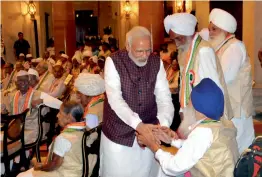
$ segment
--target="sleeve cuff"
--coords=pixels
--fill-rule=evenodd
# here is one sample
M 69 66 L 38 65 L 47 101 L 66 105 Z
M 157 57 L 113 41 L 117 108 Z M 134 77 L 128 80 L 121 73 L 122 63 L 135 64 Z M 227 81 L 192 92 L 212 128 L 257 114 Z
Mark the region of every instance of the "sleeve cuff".
M 142 121 L 138 116 L 138 114 L 134 113 L 133 112 L 134 116 L 132 119 L 133 119 L 131 122 L 130 126 L 131 126 L 135 131 L 139 123 L 143 122 Z
M 162 149 L 158 149 L 155 154 L 155 158 L 159 161 L 159 160 L 161 156 L 162 153 L 163 155 L 164 151 Z
M 183 140 L 179 139 L 177 140 L 172 140 L 171 142 L 171 146 L 178 148 L 181 148 L 183 143 Z
M 163 120 L 165 121 L 160 122 L 161 126 L 170 127 L 170 125 L 167 120 Z

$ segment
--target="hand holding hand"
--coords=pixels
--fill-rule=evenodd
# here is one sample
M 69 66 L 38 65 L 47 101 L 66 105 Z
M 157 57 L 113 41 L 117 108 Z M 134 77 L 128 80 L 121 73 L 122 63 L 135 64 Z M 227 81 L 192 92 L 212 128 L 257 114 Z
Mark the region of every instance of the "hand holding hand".
M 41 170 L 43 166 L 43 164 L 42 163 L 38 163 L 36 162 L 32 165 L 34 166 L 34 170 L 37 171 Z

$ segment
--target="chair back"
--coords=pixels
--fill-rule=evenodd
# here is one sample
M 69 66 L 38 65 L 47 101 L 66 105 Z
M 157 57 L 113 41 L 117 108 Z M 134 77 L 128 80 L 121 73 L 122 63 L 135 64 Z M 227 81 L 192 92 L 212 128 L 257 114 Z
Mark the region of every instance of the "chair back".
M 83 168 L 83 172 L 82 177 L 88 177 L 89 171 L 90 170 L 89 167 L 88 155 L 91 154 L 96 154 L 98 158 L 97 160 L 98 168 L 96 169 L 95 169 L 97 165 L 94 167 L 93 172 L 94 174 L 94 170 L 96 170 L 98 174 L 99 165 L 99 156 L 100 142 L 102 126 L 102 124 L 101 122 L 98 126 L 88 131 L 84 132 L 82 139 L 82 152 Z M 91 134 L 95 133 L 95 131 L 98 135 L 98 136 L 96 140 L 92 143 L 91 147 L 89 147 L 86 145 L 86 141 L 87 141 Z
M 8 141 L 8 144 L 13 143 L 11 142 L 17 141 L 21 139 L 24 139 L 24 133 L 25 120 L 27 113 L 30 110 L 28 109 L 23 112 L 23 113 L 15 115 L 5 115 L 1 118 L 4 119 L 3 127 L 4 133 L 4 141 L 6 140 L 7 143 L 7 139 L 12 141 Z

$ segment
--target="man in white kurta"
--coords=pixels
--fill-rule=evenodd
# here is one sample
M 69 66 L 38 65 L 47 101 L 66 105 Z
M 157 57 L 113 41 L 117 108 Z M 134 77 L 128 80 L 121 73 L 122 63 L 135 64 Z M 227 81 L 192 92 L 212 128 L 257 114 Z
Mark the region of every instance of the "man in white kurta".
M 237 26 L 236 19 L 232 15 L 225 11 L 220 9 L 213 9 L 210 14 L 209 19 L 209 41 L 215 50 L 218 57 L 221 63 L 228 91 L 230 98 L 231 105 L 233 109 L 234 114 L 234 118 L 232 120 L 237 129 L 237 139 L 239 152 L 242 153 L 252 142 L 254 138 L 254 129 L 252 116 L 253 112 L 252 80 L 251 73 L 251 67 L 249 57 L 246 50 L 245 46 L 243 42 L 235 38 L 234 32 L 235 33 Z
M 223 117 L 227 119 L 231 119 L 233 115 L 232 114 L 232 109 L 230 105 L 226 87 L 224 79 L 222 70 L 219 62 L 212 47 L 205 41 L 201 37 L 198 33 L 195 33 L 195 28 L 197 20 L 193 15 L 186 13 L 180 13 L 167 16 L 164 21 L 165 29 L 167 33 L 169 33 L 170 37 L 175 43 L 178 49 L 178 59 L 180 67 L 181 74 L 181 78 L 180 99 L 181 108 L 180 112 L 183 112 L 182 120 L 185 116 L 185 120 L 181 122 L 180 130 L 188 126 L 191 122 L 196 120 L 190 120 L 190 115 L 185 115 L 192 111 L 185 111 L 189 100 L 192 88 L 196 86 L 202 79 L 207 78 L 211 79 L 220 87 L 224 94 L 225 104 L 224 114 Z
M 133 111 L 130 104 L 128 106 L 127 101 L 138 96 L 144 93 L 140 91 L 134 93 L 138 95 L 126 97 L 126 88 L 132 83 L 125 84 L 121 78 L 128 72 L 127 70 L 122 72 L 122 77 L 120 74 L 120 70 L 115 69 L 119 66 L 115 62 L 122 60 L 130 64 L 126 65 L 120 64 L 131 72 L 127 79 L 134 79 L 138 82 L 145 82 L 142 84 L 149 84 L 145 79 L 153 79 L 146 76 L 142 77 L 135 71 L 127 67 L 132 67 L 137 70 L 142 70 L 146 68 L 153 73 L 155 71 L 155 85 L 151 85 L 146 89 L 150 89 L 154 95 L 149 94 L 151 98 L 155 95 L 155 100 L 151 100 L 157 104 L 157 113 L 155 117 L 161 125 L 169 127 L 171 125 L 174 112 L 174 110 L 163 64 L 160 58 L 151 54 L 152 45 L 151 42 L 151 34 L 146 28 L 136 26 L 127 33 L 126 45 L 127 51 L 125 50 L 119 51 L 114 54 L 116 56 L 107 57 L 105 65 L 105 82 L 107 98 L 108 103 L 105 103 L 103 126 L 100 151 L 100 177 L 156 177 L 160 171 L 159 164 L 155 161 L 153 153 L 147 148 L 143 148 L 139 145 L 135 136 L 135 132 L 142 133 L 152 133 L 151 128 L 151 124 L 144 123 L 143 117 L 136 112 Z M 123 125 L 113 128 L 110 125 L 108 128 L 117 131 L 121 129 L 128 129 L 131 133 L 122 139 L 121 136 L 124 134 L 116 133 L 114 140 L 111 133 L 106 133 L 105 128 L 108 124 L 114 124 L 114 121 L 108 119 L 106 111 L 114 111 L 110 113 L 116 114 L 114 118 Z M 131 141 L 129 146 L 121 144 L 121 139 L 124 140 L 131 136 L 135 139 Z M 142 108 L 144 102 L 139 103 L 131 103 Z M 160 69 L 153 71 L 151 65 L 155 65 Z M 154 64 L 150 61 L 151 59 L 156 61 Z M 151 112 L 154 110 L 148 110 L 147 112 Z M 121 56 L 117 59 L 115 58 Z M 144 74 L 146 75 L 150 72 Z

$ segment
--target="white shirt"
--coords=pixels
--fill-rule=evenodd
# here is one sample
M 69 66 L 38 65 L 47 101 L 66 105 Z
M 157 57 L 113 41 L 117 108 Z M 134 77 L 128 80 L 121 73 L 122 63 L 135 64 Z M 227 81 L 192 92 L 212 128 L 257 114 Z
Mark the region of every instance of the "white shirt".
M 120 77 L 111 58 L 107 57 L 105 64 L 105 84 L 108 101 L 111 107 L 115 112 L 119 118 L 134 129 L 136 129 L 137 125 L 142 121 L 137 113 L 131 110 L 131 109 L 122 96 Z M 158 71 L 155 87 L 154 93 L 156 97 L 157 109 L 158 107 L 157 117 L 161 125 L 169 127 L 172 123 L 174 112 L 174 108 L 172 102 L 171 95 L 169 89 L 168 81 L 166 79 L 166 73 L 161 60 L 160 68 L 159 73 Z
M 41 92 L 40 99 L 43 99 L 43 104 L 44 104 L 49 107 L 56 109 L 60 109 L 60 107 L 63 102 L 58 99 L 51 96 L 44 92 Z
M 213 141 L 213 136 L 211 128 L 197 127 L 190 133 L 187 139 L 183 141 L 182 146 L 175 155 L 171 155 L 171 154 L 160 149 L 155 153 L 155 157 L 159 162 L 165 174 L 172 176 L 176 176 L 184 173 L 191 169 L 203 156 L 205 153 L 210 147 Z M 171 145 L 172 145 L 176 142 L 172 142 Z
M 246 55 L 246 50 L 244 44 L 240 41 L 233 43 L 225 50 L 220 59 L 221 64 L 224 74 L 224 76 L 226 84 L 229 84 L 233 82 L 236 78 L 242 66 L 247 59 Z
M 53 143 L 54 143 L 54 147 L 53 152 L 59 156 L 62 157 L 64 157 L 66 152 L 68 152 L 71 148 L 72 145 L 70 141 L 65 138 L 61 135 L 58 135 L 55 139 Z M 66 133 L 62 133 L 65 135 L 66 135 Z M 50 149 L 51 145 L 50 147 L 49 145 L 49 151 Z

